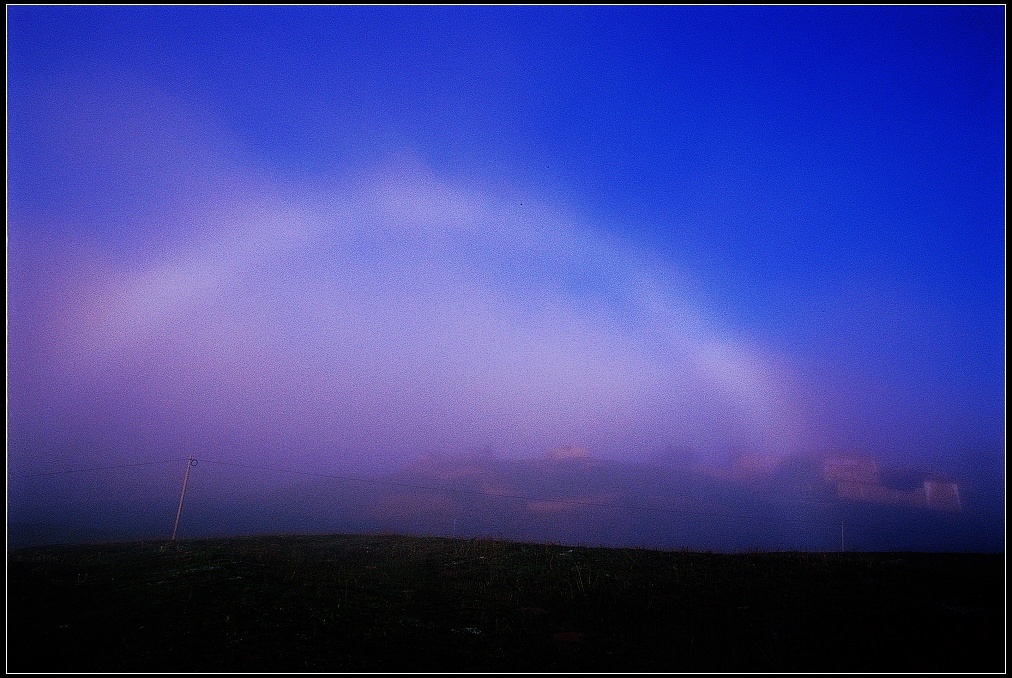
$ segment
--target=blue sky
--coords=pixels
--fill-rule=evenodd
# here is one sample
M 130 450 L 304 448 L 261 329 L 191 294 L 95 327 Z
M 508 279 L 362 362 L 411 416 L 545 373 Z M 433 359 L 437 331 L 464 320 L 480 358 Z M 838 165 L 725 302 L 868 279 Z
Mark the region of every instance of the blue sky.
M 687 448 L 717 467 L 742 448 L 779 459 L 842 452 L 953 474 L 1001 474 L 1004 444 L 1004 7 L 59 7 L 8 7 L 8 462 L 12 468 L 50 468 L 88 460 L 94 446 L 125 459 L 164 457 L 166 437 L 185 445 L 245 445 L 247 458 L 272 459 L 282 441 L 300 441 L 300 466 L 391 468 L 424 452 L 492 447 L 506 457 L 532 458 L 558 445 L 582 445 L 606 459 L 640 459 Z

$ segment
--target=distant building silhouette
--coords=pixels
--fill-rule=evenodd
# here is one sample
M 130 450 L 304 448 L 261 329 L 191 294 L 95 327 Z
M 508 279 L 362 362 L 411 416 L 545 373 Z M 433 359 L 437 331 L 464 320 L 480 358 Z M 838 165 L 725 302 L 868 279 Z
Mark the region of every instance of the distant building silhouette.
M 928 478 L 924 480 L 923 488 L 925 495 L 926 503 L 928 507 L 944 510 L 959 511 L 961 507 L 959 492 L 957 483 L 933 478 Z

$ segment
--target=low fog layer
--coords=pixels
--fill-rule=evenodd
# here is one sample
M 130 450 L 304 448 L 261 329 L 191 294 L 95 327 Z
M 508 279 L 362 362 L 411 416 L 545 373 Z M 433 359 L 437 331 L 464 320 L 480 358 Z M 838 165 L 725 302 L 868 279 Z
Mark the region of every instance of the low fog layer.
M 456 457 L 433 455 L 396 472 L 357 477 L 198 459 L 185 474 L 186 460 L 154 465 L 142 473 L 135 467 L 76 474 L 73 490 L 67 490 L 67 478 L 39 477 L 20 480 L 10 504 L 19 520 L 10 524 L 9 541 L 12 546 L 131 539 L 167 539 L 176 527 L 179 539 L 265 534 L 389 533 L 462 538 L 491 538 L 576 545 L 734 551 L 749 550 L 842 550 L 1001 551 L 1002 541 L 993 527 L 1001 519 L 994 507 L 1001 488 L 962 486 L 955 492 L 928 472 L 887 470 L 872 482 L 848 483 L 832 473 L 836 460 L 797 458 L 774 468 L 744 457 L 722 470 L 682 464 L 636 463 L 596 459 L 579 448 L 563 447 L 540 459 L 501 459 L 482 452 Z M 187 489 L 177 524 L 182 475 L 187 475 Z

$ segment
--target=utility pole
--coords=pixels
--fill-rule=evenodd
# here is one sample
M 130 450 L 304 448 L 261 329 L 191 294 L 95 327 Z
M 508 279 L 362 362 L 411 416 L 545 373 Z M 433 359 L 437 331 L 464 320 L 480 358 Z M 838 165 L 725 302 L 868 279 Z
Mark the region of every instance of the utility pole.
M 176 535 L 182 507 L 188 480 L 188 477 L 191 467 L 196 466 L 197 460 L 190 455 L 187 460 L 187 464 L 186 468 L 176 516 L 171 539 L 172 541 L 176 541 Z

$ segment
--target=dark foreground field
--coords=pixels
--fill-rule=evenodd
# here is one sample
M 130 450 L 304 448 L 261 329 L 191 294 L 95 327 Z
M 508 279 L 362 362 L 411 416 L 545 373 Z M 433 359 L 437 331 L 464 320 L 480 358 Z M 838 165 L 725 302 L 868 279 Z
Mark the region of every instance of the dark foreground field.
M 496 541 L 386 536 L 310 536 L 245 538 L 27 548 L 8 552 L 7 671 L 285 671 L 529 671 L 1005 671 L 1004 555 L 959 554 L 717 554 L 581 548 Z

